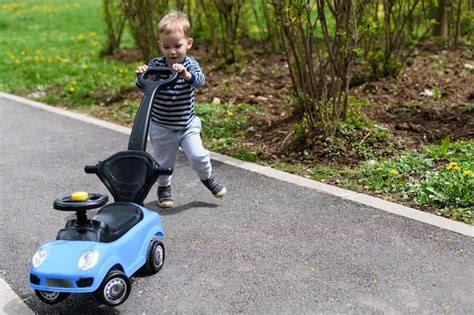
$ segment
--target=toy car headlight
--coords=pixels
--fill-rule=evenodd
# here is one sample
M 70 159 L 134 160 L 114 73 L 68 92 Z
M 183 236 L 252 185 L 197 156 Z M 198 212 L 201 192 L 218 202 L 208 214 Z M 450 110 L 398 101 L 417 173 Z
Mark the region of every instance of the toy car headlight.
M 78 264 L 77 264 L 79 269 L 83 271 L 88 270 L 92 268 L 97 264 L 99 257 L 99 252 L 96 250 L 90 250 L 85 252 L 84 252 L 79 259 Z
M 37 268 L 41 266 L 46 258 L 47 254 L 47 251 L 43 248 L 39 248 L 35 253 L 33 256 L 32 261 L 32 266 L 35 268 Z

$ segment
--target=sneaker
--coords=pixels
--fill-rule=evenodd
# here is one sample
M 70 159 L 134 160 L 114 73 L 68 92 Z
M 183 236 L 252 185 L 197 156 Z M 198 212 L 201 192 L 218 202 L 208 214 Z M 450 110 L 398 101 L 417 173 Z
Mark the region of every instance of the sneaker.
M 215 197 L 219 198 L 223 197 L 226 193 L 226 189 L 224 185 L 223 185 L 216 179 L 214 175 L 210 175 L 212 176 L 210 178 L 206 180 L 202 180 L 203 184 L 212 192 Z
M 165 186 L 167 187 L 158 187 L 158 206 L 162 208 L 172 208 L 174 204 L 172 198 L 171 191 L 171 187 L 169 186 Z

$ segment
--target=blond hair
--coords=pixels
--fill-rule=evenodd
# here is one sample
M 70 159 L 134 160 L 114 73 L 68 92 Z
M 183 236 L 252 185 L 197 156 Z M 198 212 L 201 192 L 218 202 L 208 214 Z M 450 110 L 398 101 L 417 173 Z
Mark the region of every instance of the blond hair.
M 160 34 L 166 34 L 166 35 L 177 32 L 182 32 L 186 37 L 190 37 L 190 23 L 187 15 L 179 11 L 173 10 L 161 19 L 158 25 L 158 29 Z

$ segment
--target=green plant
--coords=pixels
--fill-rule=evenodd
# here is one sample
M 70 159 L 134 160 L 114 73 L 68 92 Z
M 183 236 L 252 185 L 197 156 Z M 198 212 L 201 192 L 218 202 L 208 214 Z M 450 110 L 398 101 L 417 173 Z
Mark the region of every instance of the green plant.
M 438 160 L 445 157 L 447 155 L 450 143 L 450 137 L 448 136 L 443 139 L 441 144 L 437 146 L 430 146 L 426 147 L 426 151 L 435 159 Z
M 404 200 L 412 200 L 422 207 L 430 207 L 438 210 L 442 214 L 472 224 L 474 208 L 474 161 L 472 155 L 474 148 L 474 141 L 458 141 L 453 143 L 446 137 L 440 144 L 426 147 L 425 152 L 411 151 L 393 158 L 380 161 L 373 160 L 364 163 L 359 166 L 357 173 L 359 184 L 368 189 L 372 189 L 377 192 L 390 193 L 395 197 Z
M 233 158 L 234 157 L 241 160 L 252 162 L 256 162 L 258 158 L 258 153 L 255 151 L 250 151 L 250 152 L 242 150 L 239 150 L 233 154 Z
M 422 206 L 429 205 L 431 206 L 457 208 L 474 208 L 474 179 L 472 175 L 472 169 L 468 169 L 468 166 L 460 166 L 457 162 L 452 162 L 446 167 L 442 167 L 438 170 L 427 172 L 423 180 L 419 184 L 419 188 L 415 195 L 416 202 Z
M 211 150 L 217 148 L 221 149 L 238 148 L 241 140 L 244 136 L 248 125 L 248 113 L 252 112 L 254 113 L 258 111 L 255 106 L 247 104 L 234 104 L 226 103 L 224 104 L 197 104 L 195 108 L 197 114 L 203 122 L 202 133 L 204 142 Z

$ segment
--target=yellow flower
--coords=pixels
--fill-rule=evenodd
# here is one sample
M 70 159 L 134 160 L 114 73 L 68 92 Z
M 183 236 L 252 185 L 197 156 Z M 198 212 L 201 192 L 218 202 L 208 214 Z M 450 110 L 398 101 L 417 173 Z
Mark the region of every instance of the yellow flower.
M 70 93 L 71 92 L 75 92 L 75 87 L 71 86 L 69 88 Z
M 398 171 L 395 169 L 390 169 L 389 172 L 391 175 L 395 175 L 398 174 Z
M 227 111 L 227 116 L 231 117 L 235 115 L 234 114 L 232 111 Z
M 383 172 L 384 170 L 384 168 L 383 167 L 379 167 L 375 170 L 379 172 Z
M 463 173 L 464 176 L 467 176 L 471 174 L 473 172 L 470 170 L 464 170 Z
M 456 169 L 456 167 L 459 168 L 459 166 L 457 162 L 450 162 L 447 167 L 447 169 Z

